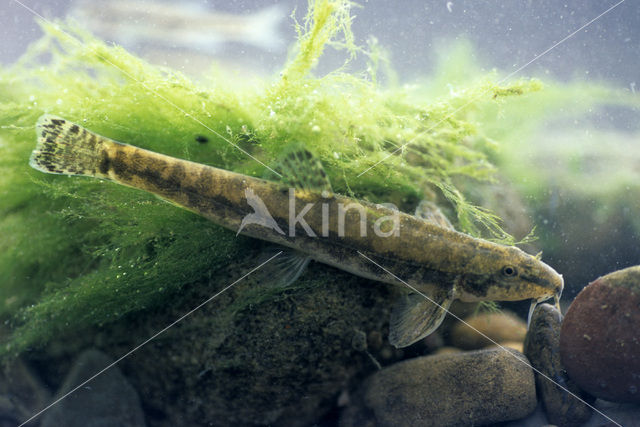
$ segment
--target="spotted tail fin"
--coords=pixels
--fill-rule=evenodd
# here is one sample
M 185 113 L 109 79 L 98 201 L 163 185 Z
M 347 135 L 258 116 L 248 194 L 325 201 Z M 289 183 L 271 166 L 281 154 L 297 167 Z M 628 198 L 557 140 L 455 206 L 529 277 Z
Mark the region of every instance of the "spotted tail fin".
M 33 168 L 46 173 L 72 175 L 83 175 L 104 178 L 108 178 L 107 173 L 108 159 L 106 155 L 106 147 L 113 142 L 107 138 L 95 134 L 78 125 L 56 116 L 46 114 L 40 117 L 36 125 L 37 145 L 31 155 L 29 164 Z

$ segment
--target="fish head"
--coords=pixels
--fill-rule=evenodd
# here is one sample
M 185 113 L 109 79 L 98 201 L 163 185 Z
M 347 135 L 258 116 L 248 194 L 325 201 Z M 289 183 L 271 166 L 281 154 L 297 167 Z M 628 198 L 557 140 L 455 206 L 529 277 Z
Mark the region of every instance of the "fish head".
M 457 297 L 463 301 L 478 301 L 482 300 L 499 301 L 515 301 L 529 299 L 540 302 L 553 297 L 558 301 L 564 286 L 563 277 L 552 268 L 540 260 L 538 256 L 532 256 L 515 247 L 492 244 L 490 250 L 480 249 L 480 253 L 472 258 L 465 269 L 468 273 L 460 276 L 456 288 Z

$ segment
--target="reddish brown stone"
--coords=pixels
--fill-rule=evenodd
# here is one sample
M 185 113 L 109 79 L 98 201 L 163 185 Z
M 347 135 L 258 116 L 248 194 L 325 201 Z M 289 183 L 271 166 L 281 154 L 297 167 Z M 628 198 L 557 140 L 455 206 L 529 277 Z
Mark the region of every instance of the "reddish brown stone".
M 591 283 L 580 292 L 569 308 L 561 327 L 560 346 L 561 360 L 570 378 L 592 395 L 611 401 L 640 403 L 640 266 L 618 271 L 599 278 Z

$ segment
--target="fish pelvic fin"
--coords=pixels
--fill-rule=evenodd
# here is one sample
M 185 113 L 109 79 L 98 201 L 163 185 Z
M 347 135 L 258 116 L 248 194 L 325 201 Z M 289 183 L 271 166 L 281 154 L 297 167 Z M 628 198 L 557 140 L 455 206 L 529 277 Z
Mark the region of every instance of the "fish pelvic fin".
M 418 341 L 434 332 L 441 324 L 453 300 L 453 291 L 443 291 L 434 296 L 427 298 L 423 295 L 416 293 L 411 293 L 400 298 L 395 304 L 392 310 L 390 322 L 389 342 L 397 348 L 406 347 Z
M 298 251 L 284 247 L 276 246 L 268 246 L 257 260 L 264 262 L 269 259 L 273 259 L 266 264 L 258 271 L 254 274 L 255 278 L 265 287 L 275 289 L 283 289 L 288 287 L 294 283 L 305 271 L 311 259 L 308 255 Z
M 45 114 L 39 118 L 36 127 L 37 144 L 31 155 L 29 163 L 34 169 L 50 174 L 79 175 L 107 178 L 108 160 L 106 149 L 113 141 L 93 133 L 78 125 L 56 116 Z

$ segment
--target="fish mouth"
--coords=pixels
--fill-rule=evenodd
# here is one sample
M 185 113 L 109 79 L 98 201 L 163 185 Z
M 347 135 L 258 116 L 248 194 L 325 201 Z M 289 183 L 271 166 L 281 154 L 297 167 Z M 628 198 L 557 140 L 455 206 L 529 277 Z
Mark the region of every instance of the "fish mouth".
M 560 316 L 561 320 L 563 316 L 560 304 L 560 301 L 563 289 L 563 281 L 560 287 L 558 287 L 556 291 L 553 295 L 544 297 L 537 299 L 532 299 L 528 315 L 527 322 L 527 328 L 531 327 L 530 326 L 532 317 L 536 307 L 540 303 L 548 300 L 553 298 L 554 302 L 554 306 L 557 310 Z M 561 281 L 563 277 L 560 275 Z

